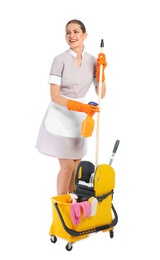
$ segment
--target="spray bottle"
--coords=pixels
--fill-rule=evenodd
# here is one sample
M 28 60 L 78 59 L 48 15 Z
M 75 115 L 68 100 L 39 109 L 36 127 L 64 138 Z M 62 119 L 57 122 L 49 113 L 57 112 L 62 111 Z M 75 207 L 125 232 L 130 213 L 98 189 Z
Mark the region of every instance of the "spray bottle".
M 92 117 L 92 116 L 87 115 L 85 119 L 82 123 L 81 131 L 81 135 L 85 137 L 89 137 L 91 136 L 94 129 L 94 125 L 95 123 L 93 118 Z M 99 105 L 95 102 L 92 101 L 88 103 L 92 105 L 94 106 L 98 106 Z

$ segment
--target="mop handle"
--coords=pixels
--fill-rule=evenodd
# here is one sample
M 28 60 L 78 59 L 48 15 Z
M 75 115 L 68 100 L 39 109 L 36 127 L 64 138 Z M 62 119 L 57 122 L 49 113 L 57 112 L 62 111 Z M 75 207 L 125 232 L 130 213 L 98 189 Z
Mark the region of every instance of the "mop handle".
M 99 86 L 98 101 L 98 105 L 100 109 L 101 106 L 101 99 L 102 85 L 102 77 L 103 69 L 103 65 L 100 65 L 100 73 L 99 82 Z M 103 39 L 102 38 L 100 45 L 100 53 L 103 53 L 104 43 Z M 97 114 L 100 115 L 100 113 Z
M 101 112 L 97 113 L 97 122 L 96 137 L 96 148 L 95 163 L 95 171 L 98 165 L 98 158 L 99 148 L 99 144 L 100 128 L 100 113 Z M 100 110 L 101 108 L 101 100 L 102 84 L 102 77 L 103 69 L 103 65 L 100 65 L 100 69 L 99 84 L 98 102 L 98 106 Z M 103 53 L 104 42 L 102 38 L 100 45 L 100 53 Z

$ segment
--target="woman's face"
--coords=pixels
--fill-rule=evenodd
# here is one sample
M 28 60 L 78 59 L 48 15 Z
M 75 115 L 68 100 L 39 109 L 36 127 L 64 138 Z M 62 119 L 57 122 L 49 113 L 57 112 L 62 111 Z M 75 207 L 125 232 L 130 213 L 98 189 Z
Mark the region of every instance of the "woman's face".
M 65 35 L 67 43 L 70 47 L 72 49 L 79 47 L 83 47 L 83 43 L 87 36 L 87 33 L 83 33 L 82 29 L 81 29 L 79 24 L 73 23 L 72 23 L 66 26 L 66 35 Z

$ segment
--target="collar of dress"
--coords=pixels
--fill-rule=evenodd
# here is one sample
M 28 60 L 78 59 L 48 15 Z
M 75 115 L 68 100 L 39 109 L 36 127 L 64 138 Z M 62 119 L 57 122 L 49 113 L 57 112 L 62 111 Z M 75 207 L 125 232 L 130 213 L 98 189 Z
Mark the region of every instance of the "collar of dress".
M 70 49 L 68 50 L 71 55 L 75 57 L 78 55 L 72 50 Z M 83 49 L 82 56 L 83 58 L 85 50 Z

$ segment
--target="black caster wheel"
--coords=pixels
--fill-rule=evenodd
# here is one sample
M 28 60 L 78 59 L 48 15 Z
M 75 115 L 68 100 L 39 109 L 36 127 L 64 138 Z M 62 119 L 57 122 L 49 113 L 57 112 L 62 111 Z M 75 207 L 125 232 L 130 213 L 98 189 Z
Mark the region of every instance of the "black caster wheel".
M 73 247 L 73 243 L 68 243 L 65 248 L 66 248 L 67 251 L 71 251 Z
M 113 238 L 114 234 L 113 230 L 111 230 L 109 231 L 110 237 L 111 238 Z
M 51 235 L 50 240 L 52 243 L 56 243 L 57 241 L 57 237 L 56 236 L 52 236 Z

